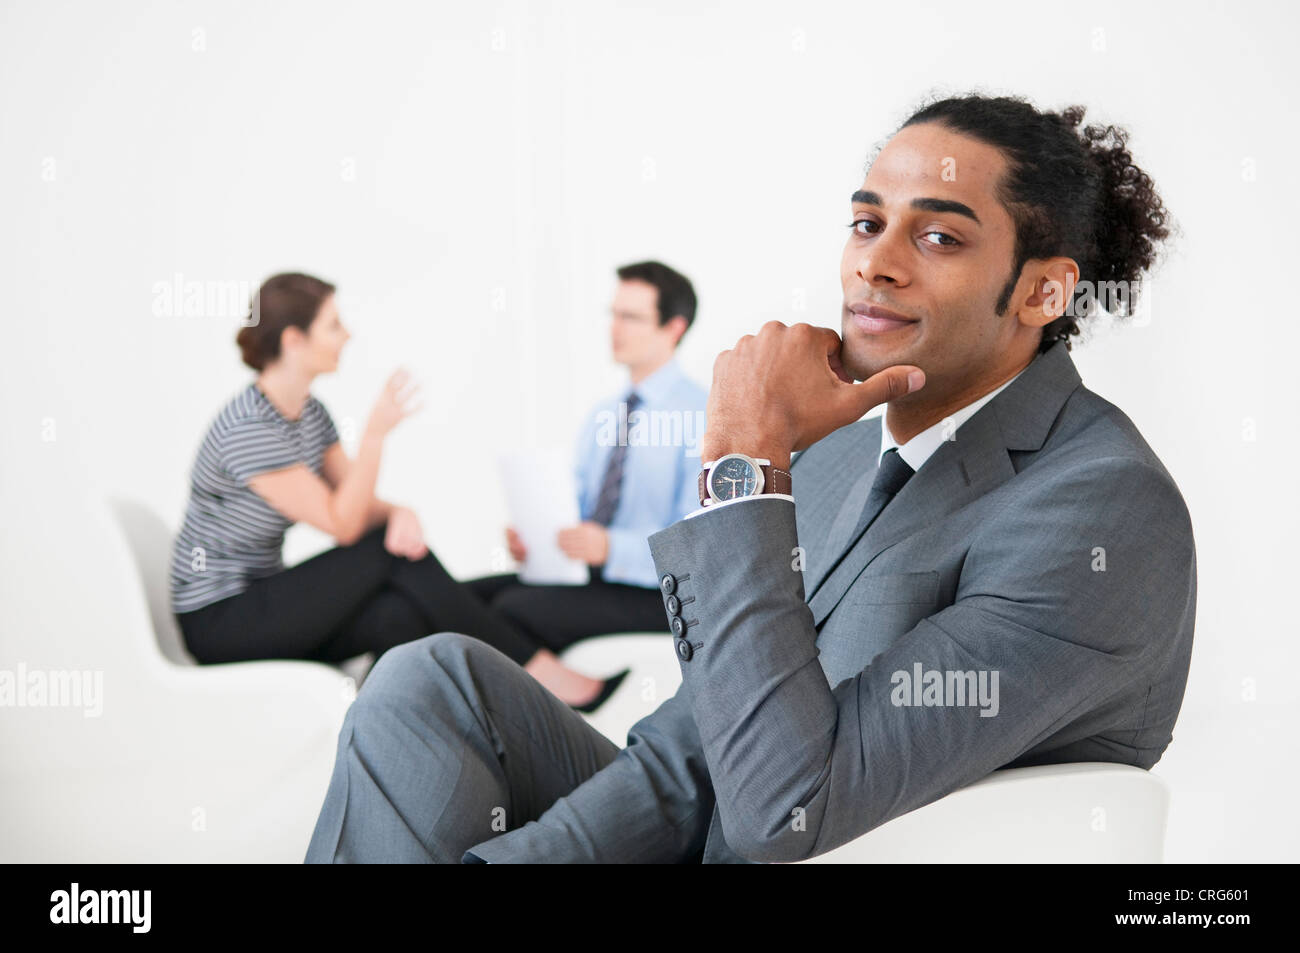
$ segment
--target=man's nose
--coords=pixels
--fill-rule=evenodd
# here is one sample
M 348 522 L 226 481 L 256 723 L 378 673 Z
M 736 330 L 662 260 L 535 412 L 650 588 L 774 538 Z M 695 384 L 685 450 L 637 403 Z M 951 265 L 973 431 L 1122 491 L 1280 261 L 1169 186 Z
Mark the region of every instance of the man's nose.
M 887 229 L 861 251 L 856 264 L 856 272 L 859 278 L 869 285 L 889 284 L 904 285 L 910 283 L 910 272 L 906 261 L 907 243 L 908 239 L 905 233 L 896 229 Z

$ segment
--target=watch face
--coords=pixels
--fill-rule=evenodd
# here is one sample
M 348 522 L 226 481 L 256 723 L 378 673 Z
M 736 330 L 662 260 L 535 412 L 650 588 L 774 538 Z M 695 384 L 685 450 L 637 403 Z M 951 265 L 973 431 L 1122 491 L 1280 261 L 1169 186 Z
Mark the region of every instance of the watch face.
M 724 457 L 710 470 L 708 484 L 715 498 L 720 501 L 756 494 L 759 488 L 759 473 L 753 465 L 742 457 Z

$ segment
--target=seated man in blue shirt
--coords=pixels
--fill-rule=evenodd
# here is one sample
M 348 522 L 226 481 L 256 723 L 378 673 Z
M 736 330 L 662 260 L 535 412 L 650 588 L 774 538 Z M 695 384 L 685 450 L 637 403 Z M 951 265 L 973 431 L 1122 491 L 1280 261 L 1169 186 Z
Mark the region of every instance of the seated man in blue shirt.
M 628 368 L 629 385 L 593 410 L 578 442 L 577 479 L 581 524 L 560 531 L 559 544 L 563 552 L 592 566 L 591 582 L 584 586 L 539 586 L 520 583 L 516 575 L 494 576 L 467 582 L 491 606 L 551 651 L 537 653 L 525 667 L 562 699 L 580 711 L 595 711 L 616 689 L 627 671 L 601 682 L 563 667 L 556 654 L 583 637 L 629 631 L 667 631 L 658 579 L 647 538 L 698 508 L 699 441 L 704 429 L 707 391 L 686 376 L 674 358 L 676 347 L 694 319 L 697 299 L 689 279 L 660 262 L 647 261 L 618 268 L 619 281 L 612 304 L 611 340 L 614 360 Z M 517 533 L 506 530 L 511 555 L 522 562 L 526 554 Z

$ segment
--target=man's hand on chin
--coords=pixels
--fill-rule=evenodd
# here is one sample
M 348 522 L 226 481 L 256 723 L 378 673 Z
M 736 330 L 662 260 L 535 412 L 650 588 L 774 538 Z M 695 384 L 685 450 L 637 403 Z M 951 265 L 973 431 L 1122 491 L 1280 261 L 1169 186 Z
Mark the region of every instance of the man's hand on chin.
M 701 457 L 705 462 L 733 452 L 771 460 L 774 467 L 788 470 L 792 452 L 804 449 L 835 430 L 856 420 L 873 408 L 924 386 L 924 372 L 914 365 L 895 365 L 857 384 L 845 373 L 840 358 L 841 338 L 834 330 L 804 324 L 789 326 L 771 320 L 755 335 L 743 336 L 733 349 L 721 352 L 715 361 L 707 408 L 707 428 L 701 443 Z M 917 377 L 909 387 L 909 373 Z

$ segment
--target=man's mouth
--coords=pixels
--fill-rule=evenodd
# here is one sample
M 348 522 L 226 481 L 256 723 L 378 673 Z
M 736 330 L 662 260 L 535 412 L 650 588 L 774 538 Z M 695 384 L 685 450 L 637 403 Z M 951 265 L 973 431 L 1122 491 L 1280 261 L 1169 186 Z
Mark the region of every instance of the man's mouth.
M 919 323 L 919 319 L 910 318 L 898 312 L 863 302 L 858 302 L 847 305 L 853 325 L 867 334 L 883 334 L 908 328 Z

